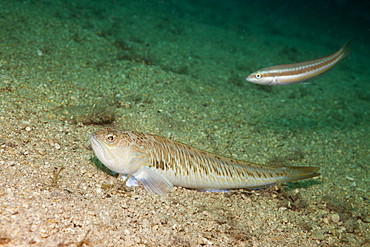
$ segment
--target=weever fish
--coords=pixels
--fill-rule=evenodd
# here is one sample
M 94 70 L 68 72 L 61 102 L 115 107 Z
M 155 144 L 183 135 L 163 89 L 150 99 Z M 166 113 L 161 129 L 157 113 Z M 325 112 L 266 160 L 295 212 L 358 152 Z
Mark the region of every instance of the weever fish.
M 173 185 L 194 189 L 209 191 L 225 191 L 231 189 L 243 188 L 250 189 L 262 188 L 280 182 L 286 182 L 315 177 L 319 175 L 317 167 L 276 167 L 256 164 L 244 161 L 237 160 L 217 155 L 200 150 L 179 142 L 168 139 L 162 137 L 135 131 L 120 131 L 108 128 L 105 128 L 91 134 L 90 139 L 91 144 L 97 158 L 106 166 L 114 172 L 122 174 L 123 178 L 127 179 L 126 175 L 130 175 L 140 183 L 149 192 L 163 195 L 170 191 Z M 127 181 L 126 185 L 130 186 L 137 185 L 132 179 Z
M 275 66 L 267 67 L 256 71 L 247 76 L 246 80 L 253 83 L 264 85 L 287 85 L 301 82 L 317 78 L 327 71 L 333 67 L 340 61 L 349 55 L 351 51 L 350 42 L 349 41 L 341 47 L 338 51 L 332 54 L 315 59 L 297 63 L 279 65 Z

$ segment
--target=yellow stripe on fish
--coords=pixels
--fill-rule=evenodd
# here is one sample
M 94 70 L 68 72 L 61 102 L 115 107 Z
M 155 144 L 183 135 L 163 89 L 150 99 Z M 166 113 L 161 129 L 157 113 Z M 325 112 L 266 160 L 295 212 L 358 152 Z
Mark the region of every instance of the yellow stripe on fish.
M 253 83 L 264 85 L 285 85 L 297 83 L 317 78 L 327 71 L 333 67 L 340 61 L 349 55 L 351 51 L 350 42 L 349 40 L 345 45 L 336 52 L 327 56 L 322 57 L 302 62 L 296 63 L 279 65 L 270 67 L 264 68 L 252 73 L 246 77 L 246 80 Z
M 153 193 L 162 194 L 169 192 L 173 185 L 189 188 L 208 191 L 223 191 L 231 189 L 244 188 L 249 189 L 260 188 L 280 182 L 286 182 L 315 177 L 319 175 L 317 167 L 276 167 L 251 163 L 220 156 L 197 149 L 182 143 L 167 139 L 162 137 L 134 131 L 121 131 L 105 128 L 91 134 L 90 141 L 95 154 L 102 163 L 113 171 L 124 175 L 130 175 L 142 184 L 146 190 Z M 136 185 L 129 180 L 128 185 Z

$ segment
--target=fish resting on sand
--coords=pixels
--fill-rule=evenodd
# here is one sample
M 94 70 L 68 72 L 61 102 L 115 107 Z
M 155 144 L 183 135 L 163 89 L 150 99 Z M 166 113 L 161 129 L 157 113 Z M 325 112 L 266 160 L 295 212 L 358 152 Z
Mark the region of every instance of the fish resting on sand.
M 128 179 L 126 185 L 130 186 L 137 185 L 143 185 L 146 190 L 150 192 L 163 195 L 169 192 L 174 185 L 182 187 L 207 191 L 225 191 L 238 188 L 253 189 L 263 188 L 276 183 L 292 181 L 315 177 L 319 175 L 317 167 L 277 167 L 265 165 L 260 165 L 249 162 L 237 160 L 209 153 L 175 141 L 158 136 L 135 131 L 121 131 L 108 128 L 104 128 L 90 135 L 90 141 L 95 154 L 104 165 L 116 173 L 122 174 L 123 178 Z

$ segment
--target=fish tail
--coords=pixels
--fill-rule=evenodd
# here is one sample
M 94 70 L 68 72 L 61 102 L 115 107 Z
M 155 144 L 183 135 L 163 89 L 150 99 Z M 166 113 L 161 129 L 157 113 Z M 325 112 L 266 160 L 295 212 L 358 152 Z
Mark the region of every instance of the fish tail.
M 349 40 L 344 44 L 340 50 L 342 53 L 342 58 L 344 58 L 350 55 L 352 49 L 351 48 L 350 42 L 351 44 L 351 39 Z
M 320 168 L 316 167 L 286 167 L 288 174 L 287 173 L 285 182 L 293 181 L 310 178 L 320 175 L 318 172 Z

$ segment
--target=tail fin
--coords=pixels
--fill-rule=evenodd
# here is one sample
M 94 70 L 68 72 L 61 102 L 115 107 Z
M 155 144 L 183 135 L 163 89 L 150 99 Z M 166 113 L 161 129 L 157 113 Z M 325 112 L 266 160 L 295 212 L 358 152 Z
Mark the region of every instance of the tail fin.
M 348 56 L 350 55 L 351 51 L 351 47 L 350 42 L 351 44 L 351 39 L 349 40 L 341 47 L 340 51 L 344 52 L 342 54 L 342 58 L 340 59 L 343 59 Z
M 310 178 L 320 175 L 318 172 L 320 168 L 316 167 L 286 167 L 288 174 L 287 174 L 285 182 L 293 181 Z

